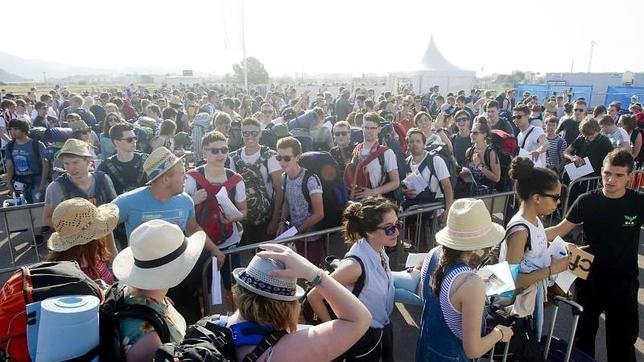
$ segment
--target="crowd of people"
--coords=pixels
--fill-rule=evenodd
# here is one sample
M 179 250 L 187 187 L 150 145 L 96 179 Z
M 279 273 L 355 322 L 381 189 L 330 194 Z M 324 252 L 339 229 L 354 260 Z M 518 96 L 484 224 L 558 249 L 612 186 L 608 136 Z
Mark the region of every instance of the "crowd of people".
M 8 193 L 29 203 L 44 202 L 43 224 L 54 231 L 48 243 L 50 260 L 76 260 L 86 274 L 109 285 L 118 280 L 128 286 L 127 303 L 148 305 L 167 317 L 173 342 L 181 342 L 187 326 L 204 316 L 200 299 L 203 267 L 212 256 L 221 272 L 226 305 L 236 312 L 222 323 L 230 328 L 249 321 L 267 328 L 262 337 L 276 330 L 289 332 L 276 343 L 257 351 L 253 342 L 236 349 L 238 358 L 257 352 L 259 360 L 395 360 L 390 316 L 404 280 L 413 280 L 411 294 L 424 306 L 416 356 L 419 361 L 453 358 L 463 361 L 483 355 L 499 341 L 509 342 L 513 330 L 503 325 L 484 328 L 485 291 L 483 281 L 472 272 L 498 246 L 499 260 L 520 265 L 517 296 L 533 301 L 520 314 L 527 317 L 540 337 L 545 295 L 556 274 L 568 269 L 569 258 L 551 259 L 546 248 L 555 236 L 566 236 L 576 224 L 584 223 L 584 244 L 596 258 L 589 278 L 577 284 L 577 297 L 586 310 L 580 322 L 579 347 L 592 355 L 599 314 L 606 311 L 608 360 L 635 360 L 634 342 L 637 336 L 637 260 L 643 196 L 626 188 L 632 171 L 642 166 L 644 115 L 636 97 L 627 108 L 618 103 L 590 108 L 586 100 L 556 95 L 543 100 L 526 93 L 519 101 L 515 90 L 441 94 L 438 85 L 422 96 L 407 89 L 378 95 L 371 89 L 341 87 L 336 97 L 328 91 L 315 95 L 290 86 L 273 88 L 265 95 L 228 85 L 195 84 L 149 89 L 134 86 L 75 94 L 59 87 L 37 97 L 35 88 L 26 97 L 2 93 L 0 131 Z M 387 251 L 399 243 L 402 226 L 397 216 L 402 209 L 439 201 L 444 206 L 434 217 L 446 227 L 436 234 L 437 247 L 429 252 L 424 264 L 408 272 L 391 272 Z M 291 228 L 299 235 L 328 224 L 344 226 L 344 235 L 351 248 L 331 276 L 317 269 L 328 253 L 321 237 L 305 237 L 288 247 L 268 244 L 244 269 L 238 254 L 223 255 L 239 246 L 269 241 Z M 571 182 L 562 167 L 569 162 L 581 167 L 587 157 L 603 188 L 583 194 L 581 188 L 570 190 L 572 207 L 560 225 L 546 229 L 539 217 L 556 211 L 562 198 L 562 185 Z M 122 324 L 121 352 L 131 360 L 149 359 L 162 342 L 153 329 L 134 319 Z M 522 206 L 506 226 L 494 224 L 484 204 L 472 197 L 514 190 Z M 296 279 L 306 279 L 313 287 L 306 298 L 321 321 L 309 334 L 296 329 L 302 291 Z M 617 234 L 622 244 L 610 243 Z

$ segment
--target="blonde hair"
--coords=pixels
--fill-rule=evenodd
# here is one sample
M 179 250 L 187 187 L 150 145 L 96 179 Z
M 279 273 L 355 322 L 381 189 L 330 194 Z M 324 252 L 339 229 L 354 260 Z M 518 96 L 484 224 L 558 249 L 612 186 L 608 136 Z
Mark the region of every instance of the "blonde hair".
M 281 301 L 265 297 L 252 292 L 237 284 L 232 286 L 233 302 L 238 308 L 239 314 L 244 320 L 256 322 L 263 325 L 267 325 L 277 330 L 285 330 L 291 332 L 295 332 L 297 328 L 297 324 L 300 312 L 300 306 L 298 301 Z

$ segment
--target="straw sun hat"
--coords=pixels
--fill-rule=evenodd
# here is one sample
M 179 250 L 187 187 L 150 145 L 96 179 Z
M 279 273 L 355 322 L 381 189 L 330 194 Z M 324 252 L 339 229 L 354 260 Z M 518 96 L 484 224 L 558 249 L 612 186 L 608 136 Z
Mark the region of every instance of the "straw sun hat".
M 233 271 L 233 276 L 237 282 L 246 289 L 254 293 L 271 299 L 283 301 L 294 301 L 299 299 L 304 295 L 304 291 L 297 283 L 297 279 L 293 278 L 280 278 L 269 275 L 271 271 L 284 269 L 286 267 L 281 263 L 271 259 L 266 259 L 255 255 L 246 268 L 238 268 Z
M 152 152 L 145 161 L 143 165 L 144 170 L 149 179 L 148 184 L 152 183 L 156 179 L 168 171 L 181 160 L 184 156 L 178 157 L 168 149 L 164 147 L 159 147 Z
M 75 246 L 86 244 L 96 239 L 102 238 L 112 232 L 119 220 L 119 211 L 116 205 L 109 203 L 96 207 L 88 200 L 81 198 L 74 198 L 64 201 L 57 206 L 54 211 L 52 217 L 53 226 L 56 231 L 50 237 L 48 241 L 48 248 L 54 251 L 61 252 L 69 249 Z
M 72 138 L 69 138 L 64 144 L 63 146 L 57 154 L 57 158 L 64 154 L 70 154 L 83 157 L 93 157 L 89 149 L 90 145 L 84 141 Z
M 464 198 L 454 201 L 449 211 L 447 222 L 447 226 L 441 230 L 436 235 L 436 239 L 437 243 L 454 250 L 465 251 L 472 251 L 492 247 L 498 244 L 503 240 L 505 233 L 503 226 L 492 222 L 490 215 L 483 201 L 469 198 Z
M 116 257 L 113 263 L 113 271 L 115 276 L 126 285 L 145 290 L 155 290 L 171 288 L 179 284 L 190 273 L 200 256 L 207 236 L 203 231 L 199 231 L 186 238 L 183 232 L 178 226 L 163 220 L 152 220 L 142 224 L 131 233 L 128 247 L 122 250 Z

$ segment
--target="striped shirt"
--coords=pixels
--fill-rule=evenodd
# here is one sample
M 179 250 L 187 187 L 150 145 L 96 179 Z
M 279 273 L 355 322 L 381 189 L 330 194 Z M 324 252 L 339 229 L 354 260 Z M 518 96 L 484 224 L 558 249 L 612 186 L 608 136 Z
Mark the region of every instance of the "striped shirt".
M 464 273 L 473 273 L 472 269 L 466 266 L 461 266 L 454 269 L 448 274 L 444 278 L 441 284 L 440 297 L 440 305 L 444 320 L 449 328 L 455 336 L 462 340 L 462 314 L 454 308 L 450 300 L 451 288 L 453 281 L 459 276 Z
M 546 164 L 548 168 L 557 168 L 561 163 L 563 159 L 563 153 L 567 146 L 566 141 L 562 137 L 557 135 L 553 139 L 548 138 L 549 146 L 547 151 L 546 160 Z

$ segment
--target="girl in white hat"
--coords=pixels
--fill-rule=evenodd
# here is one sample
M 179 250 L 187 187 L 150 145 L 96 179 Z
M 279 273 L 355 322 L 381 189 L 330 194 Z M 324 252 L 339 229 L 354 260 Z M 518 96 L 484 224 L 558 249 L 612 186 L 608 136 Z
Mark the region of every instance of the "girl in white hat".
M 455 200 L 450 209 L 447 220 L 447 226 L 436 234 L 436 240 L 440 247 L 432 249 L 426 258 L 422 271 L 424 305 L 416 352 L 416 361 L 469 361 L 485 354 L 499 341 L 508 342 L 514 332 L 508 327 L 498 325 L 486 335 L 483 313 L 485 304 L 485 286 L 483 280 L 473 270 L 503 238 L 505 230 L 502 226 L 492 222 L 490 215 L 483 201 L 467 198 Z
M 242 361 L 247 355 L 255 353 L 258 361 L 327 361 L 334 360 L 355 343 L 365 332 L 369 326 L 371 318 L 368 310 L 355 296 L 334 279 L 286 246 L 274 244 L 265 244 L 260 246 L 263 250 L 254 257 L 246 268 L 234 269 L 233 274 L 237 284 L 232 287 L 235 304 L 239 307 L 228 319 L 221 319 L 216 323 L 223 324 L 232 329 L 237 360 Z M 296 283 L 299 278 L 307 280 L 326 299 L 337 316 L 336 320 L 323 323 L 305 330 L 296 330 L 300 311 L 299 299 L 304 295 L 304 290 Z M 275 331 L 283 336 L 260 351 L 256 349 L 263 337 L 257 334 L 271 335 Z M 242 331 L 249 327 L 254 327 L 250 337 L 261 337 L 252 342 Z

